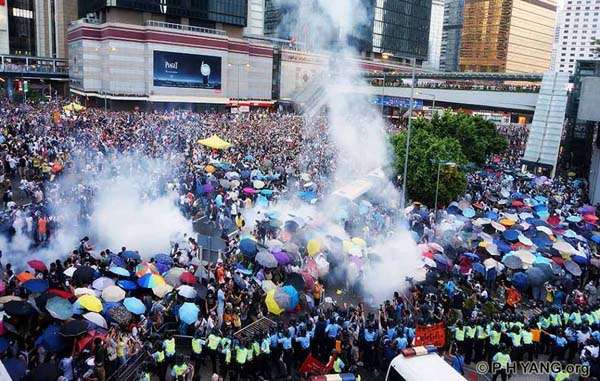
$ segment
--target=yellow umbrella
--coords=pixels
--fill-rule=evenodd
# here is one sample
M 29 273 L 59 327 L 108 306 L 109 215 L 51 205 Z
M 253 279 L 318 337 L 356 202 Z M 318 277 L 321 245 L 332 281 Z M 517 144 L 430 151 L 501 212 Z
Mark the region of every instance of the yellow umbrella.
M 363 239 L 359 237 L 355 237 L 353 238 L 352 239 L 352 243 L 354 243 L 354 244 L 362 247 L 366 247 L 367 245 L 366 241 Z
M 96 296 L 85 294 L 87 295 L 82 295 L 78 300 L 81 306 L 89 311 L 94 312 L 99 312 L 103 310 L 102 303 Z
M 267 307 L 269 312 L 275 315 L 280 315 L 284 310 L 283 308 L 279 307 L 275 300 L 275 289 L 272 289 L 267 292 L 265 300 L 265 303 Z
M 347 240 L 343 241 L 343 252 L 346 253 L 350 252 L 353 248 L 354 247 L 354 243 L 351 241 L 345 241 Z
M 216 169 L 215 168 L 215 167 L 211 165 L 207 165 L 204 169 L 207 173 L 214 173 Z
M 219 149 L 223 149 L 227 148 L 231 146 L 231 143 L 228 142 L 215 135 L 212 136 L 206 139 L 199 140 L 198 143 L 211 148 Z
M 312 239 L 308 242 L 307 247 L 308 254 L 311 256 L 313 256 L 315 255 L 321 251 L 321 244 L 318 240 L 314 239 Z
M 505 226 L 510 226 L 508 227 L 515 225 L 515 221 L 514 221 L 510 219 L 502 219 L 501 218 L 500 223 Z
M 64 110 L 69 111 L 81 111 L 86 109 L 85 107 L 78 104 L 74 102 L 71 102 L 71 103 L 63 107 Z

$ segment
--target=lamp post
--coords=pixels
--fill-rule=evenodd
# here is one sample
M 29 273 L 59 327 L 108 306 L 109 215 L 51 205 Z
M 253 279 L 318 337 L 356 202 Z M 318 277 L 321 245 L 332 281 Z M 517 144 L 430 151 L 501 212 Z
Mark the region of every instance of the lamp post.
M 438 197 L 441 167 L 446 166 L 453 167 L 457 165 L 453 162 L 437 161 L 438 167 L 437 172 L 436 189 L 435 193 L 434 210 L 437 210 Z M 436 162 L 435 159 L 434 162 Z
M 384 113 L 384 102 L 385 96 L 386 76 L 386 70 L 387 69 L 383 68 L 383 82 L 382 86 L 381 105 L 381 113 L 382 117 Z M 393 57 L 393 54 L 384 52 L 383 54 L 382 52 L 382 59 L 385 60 L 389 59 L 389 57 Z
M 228 67 L 236 66 L 237 68 L 237 93 L 236 97 L 238 100 L 239 102 L 240 94 L 240 68 L 243 66 L 250 68 L 250 64 L 248 63 L 245 64 L 239 63 L 238 64 L 228 63 Z
M 406 200 L 407 180 L 407 172 L 409 152 L 411 132 L 412 122 L 412 118 L 414 98 L 415 80 L 416 63 L 416 59 L 414 56 L 412 59 L 412 74 L 410 100 L 409 111 L 409 115 L 405 153 L 404 168 L 403 173 L 402 194 L 401 205 L 403 210 L 405 207 Z
M 431 96 L 432 98 L 432 117 L 435 110 L 436 95 L 433 93 L 428 93 L 418 92 L 417 95 Z

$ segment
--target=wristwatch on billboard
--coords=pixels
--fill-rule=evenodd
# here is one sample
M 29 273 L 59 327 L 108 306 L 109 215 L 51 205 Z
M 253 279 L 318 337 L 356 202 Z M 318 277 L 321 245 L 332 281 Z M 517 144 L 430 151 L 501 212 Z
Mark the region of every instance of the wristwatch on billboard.
M 211 70 L 210 66 L 202 61 L 201 68 L 201 73 L 203 80 L 203 82 L 206 86 L 209 82 L 209 75 L 210 77 Z

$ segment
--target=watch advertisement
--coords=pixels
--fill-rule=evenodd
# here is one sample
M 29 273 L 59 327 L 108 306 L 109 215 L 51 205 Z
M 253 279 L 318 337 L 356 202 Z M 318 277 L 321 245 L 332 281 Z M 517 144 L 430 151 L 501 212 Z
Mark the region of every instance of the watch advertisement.
M 160 87 L 194 88 L 199 89 L 221 89 L 221 68 L 222 62 L 221 57 L 190 54 L 182 53 L 159 51 L 153 51 L 153 85 Z

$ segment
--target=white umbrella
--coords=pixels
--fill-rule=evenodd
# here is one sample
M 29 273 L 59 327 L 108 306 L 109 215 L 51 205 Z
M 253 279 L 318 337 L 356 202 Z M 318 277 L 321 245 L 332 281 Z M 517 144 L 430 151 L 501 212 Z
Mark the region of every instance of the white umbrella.
M 422 257 L 424 264 L 430 267 L 434 267 L 433 268 L 437 267 L 437 266 L 436 262 L 432 259 L 428 257 Z
M 552 230 L 546 226 L 536 226 L 536 230 L 540 231 L 544 233 L 549 236 L 552 236 L 553 234 Z
M 152 287 L 152 292 L 158 297 L 162 298 L 167 294 L 173 290 L 173 287 L 165 283 L 166 284 L 161 284 L 153 288 Z
M 103 316 L 98 313 L 94 312 L 89 312 L 82 315 L 87 320 L 95 324 L 100 327 L 107 329 L 108 325 L 106 321 Z
M 63 271 L 63 274 L 68 277 L 72 277 L 74 273 L 77 269 L 76 267 L 72 266 Z
M 270 280 L 265 280 L 261 282 L 261 287 L 265 293 L 271 290 L 277 288 L 275 284 Z
M 197 293 L 194 288 L 188 285 L 182 285 L 177 288 L 179 295 L 183 296 L 183 297 L 188 299 L 192 299 L 196 298 L 197 294 Z
M 564 241 L 558 241 L 554 243 L 552 247 L 560 252 L 563 252 L 571 254 L 576 254 L 577 250 L 572 246 L 568 243 Z
M 493 228 L 500 232 L 504 232 L 506 229 L 503 225 L 495 221 L 491 221 L 491 224 Z
M 109 286 L 102 291 L 102 299 L 108 302 L 118 302 L 124 299 L 126 295 L 126 292 L 118 286 L 112 285 L 113 286 Z
M 265 182 L 260 180 L 254 180 L 253 183 L 253 187 L 256 189 L 261 189 L 265 187 Z
M 489 259 L 484 260 L 483 265 L 484 265 L 486 269 L 490 269 L 496 267 L 498 263 L 497 261 L 492 258 L 487 258 Z
M 82 287 L 78 288 L 77 287 L 74 291 L 74 295 L 76 296 L 87 295 L 96 295 L 96 293 L 93 289 Z
M 111 286 L 115 285 L 115 281 L 113 279 L 106 277 L 101 277 L 93 281 L 92 286 L 94 289 L 102 291 L 103 290 L 110 286 Z

